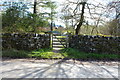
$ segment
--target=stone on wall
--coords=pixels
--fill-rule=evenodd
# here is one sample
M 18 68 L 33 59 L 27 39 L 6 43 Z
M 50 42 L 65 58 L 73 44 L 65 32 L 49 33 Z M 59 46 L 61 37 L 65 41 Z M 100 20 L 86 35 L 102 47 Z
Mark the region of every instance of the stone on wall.
M 120 54 L 120 37 L 110 37 L 96 36 L 89 36 L 85 35 L 87 36 L 79 35 L 72 35 L 70 36 L 69 37 L 69 47 L 79 49 L 81 51 L 87 52 L 91 53 L 89 52 L 102 53 L 108 53 L 113 54 L 111 53 L 115 54 L 119 54 L 118 53 Z
M 15 34 L 9 33 L 3 33 L 2 36 L 2 47 L 3 51 L 5 49 L 11 49 L 12 48 L 20 50 L 31 50 L 43 48 L 49 48 L 50 46 L 50 36 L 46 34 L 43 35 L 34 33 L 35 34 L 31 33 L 13 33 Z

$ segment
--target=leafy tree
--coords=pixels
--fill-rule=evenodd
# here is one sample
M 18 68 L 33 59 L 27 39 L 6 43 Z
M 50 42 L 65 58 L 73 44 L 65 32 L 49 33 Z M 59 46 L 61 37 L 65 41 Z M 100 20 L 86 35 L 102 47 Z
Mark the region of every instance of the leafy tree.
M 27 17 L 21 18 L 19 19 L 16 24 L 17 24 L 16 27 L 18 27 L 19 31 L 20 29 L 22 33 L 22 31 L 25 32 L 38 32 L 40 31 L 36 28 L 41 27 L 47 27 L 49 23 L 38 16 L 34 14 L 31 14 L 31 13 L 26 16 Z
M 11 7 L 11 4 L 7 9 L 2 15 L 3 19 L 2 18 L 3 31 L 6 32 L 35 32 L 39 31 L 35 28 L 40 27 L 47 27 L 49 23 L 48 22 L 47 20 L 43 19 L 40 15 L 36 14 L 28 13 L 27 10 L 28 8 L 25 7 L 28 5 L 21 3 L 17 3 L 16 2 L 14 6 L 13 3 Z M 16 5 L 17 4 L 18 4 L 18 5 Z M 19 5 L 21 5 L 19 6 L 18 6 Z
M 6 11 L 2 13 L 2 25 L 3 31 L 12 32 L 13 32 L 17 29 L 16 25 L 18 24 L 16 24 L 19 19 L 22 18 L 27 14 L 26 9 L 29 9 L 26 7 L 28 6 L 21 2 L 16 3 L 18 2 L 5 2 L 2 4 L 7 5 L 9 6 L 5 6 L 6 10 Z
M 41 1 L 34 0 L 34 2 L 33 7 L 34 5 L 33 9 L 33 13 L 39 15 L 48 21 L 50 20 L 51 22 L 51 31 L 52 29 L 53 21 L 55 17 L 54 17 L 56 13 L 55 9 L 58 7 L 56 6 L 55 2 L 53 2 L 50 0 L 39 0 Z M 49 9 L 48 11 L 46 10 Z M 39 12 L 38 10 L 39 8 Z M 50 9 L 50 13 L 49 11 Z M 45 10 L 42 10 L 43 9 Z
M 11 8 L 7 9 L 5 13 L 3 13 L 2 18 L 2 26 L 3 30 L 6 29 L 8 29 L 9 27 L 10 30 L 15 28 L 13 27 L 16 22 L 19 18 L 20 10 L 19 12 L 18 7 L 9 7 Z
M 48 20 L 49 18 L 51 21 L 51 31 L 53 31 L 53 26 L 52 28 L 54 18 L 55 18 L 56 11 L 55 10 L 57 7 L 54 2 L 50 2 L 52 1 L 46 3 L 46 5 L 47 8 L 50 8 L 51 12 L 46 14 L 49 14 Z

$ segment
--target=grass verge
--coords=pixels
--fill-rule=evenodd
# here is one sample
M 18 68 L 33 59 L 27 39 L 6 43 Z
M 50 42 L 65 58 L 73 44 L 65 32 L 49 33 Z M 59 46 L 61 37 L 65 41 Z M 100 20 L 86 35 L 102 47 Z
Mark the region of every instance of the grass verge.
M 50 48 L 48 49 L 41 49 L 33 51 L 25 51 L 19 50 L 19 51 L 14 49 L 2 51 L 2 57 L 17 58 L 35 58 L 50 59 L 62 59 L 60 58 L 64 59 L 62 58 L 74 59 L 89 60 L 116 60 L 120 59 L 120 55 L 118 54 L 104 54 L 90 53 L 81 52 L 76 49 L 70 48 L 66 48 L 61 50 L 60 53 L 56 53 L 52 52 L 52 49 Z
M 76 49 L 70 48 L 65 48 L 67 49 L 63 49 L 61 52 L 62 55 L 66 58 L 80 59 L 85 59 L 85 60 L 89 59 L 102 60 L 116 60 L 120 59 L 120 55 L 118 54 L 106 54 L 102 53 L 104 54 L 93 53 L 89 53 L 81 52 Z
M 41 58 L 44 59 L 42 58 L 47 59 L 53 59 L 64 58 L 60 53 L 56 53 L 52 52 L 52 49 L 51 48 L 47 49 L 49 48 L 45 49 L 47 48 L 43 49 L 41 49 L 32 51 L 28 51 L 18 50 L 13 49 L 7 50 L 2 51 L 2 57 L 5 58 L 3 57 L 14 58 Z
M 2 51 L 2 57 L 17 58 L 28 58 L 29 56 L 27 55 L 31 52 L 20 50 L 19 51 L 14 49 L 9 49 L 11 50 L 6 50 Z
M 50 48 L 48 49 L 41 49 L 34 51 L 33 51 L 29 54 L 27 54 L 31 57 L 39 58 L 52 59 L 59 58 L 63 58 L 61 54 L 60 53 L 56 53 L 52 52 L 52 49 Z

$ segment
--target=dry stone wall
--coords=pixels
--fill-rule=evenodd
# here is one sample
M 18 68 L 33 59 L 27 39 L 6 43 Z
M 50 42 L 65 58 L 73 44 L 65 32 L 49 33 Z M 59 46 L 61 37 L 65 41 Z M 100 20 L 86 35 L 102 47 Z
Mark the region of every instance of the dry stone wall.
M 120 37 L 111 37 L 97 36 L 90 36 L 76 35 L 71 35 L 73 36 L 69 36 L 69 47 L 79 49 L 81 51 L 87 52 L 91 53 L 89 52 L 102 53 L 108 53 L 113 54 L 111 53 L 116 54 L 120 54 Z
M 42 35 L 40 34 L 26 33 L 22 34 L 20 33 L 15 33 L 13 34 L 9 33 L 6 33 L 2 34 L 2 49 L 8 49 L 12 48 L 20 50 L 31 50 L 43 48 L 49 48 L 50 46 L 50 36 L 47 34 Z

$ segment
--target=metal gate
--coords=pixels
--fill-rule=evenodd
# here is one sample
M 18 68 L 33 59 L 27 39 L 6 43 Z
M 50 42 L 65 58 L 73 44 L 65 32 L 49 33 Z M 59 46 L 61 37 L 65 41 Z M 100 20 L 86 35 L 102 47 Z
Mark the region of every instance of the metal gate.
M 62 49 L 63 48 L 67 48 L 67 47 L 68 43 L 67 45 L 68 41 L 68 36 L 66 35 L 54 34 L 52 34 L 52 48 L 54 49 L 55 48 Z

